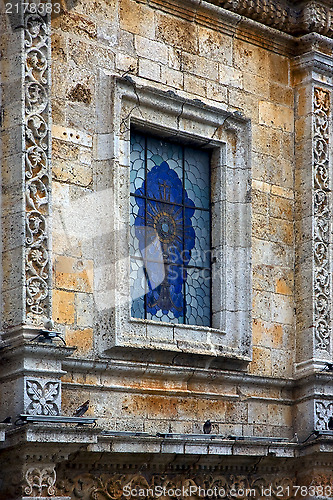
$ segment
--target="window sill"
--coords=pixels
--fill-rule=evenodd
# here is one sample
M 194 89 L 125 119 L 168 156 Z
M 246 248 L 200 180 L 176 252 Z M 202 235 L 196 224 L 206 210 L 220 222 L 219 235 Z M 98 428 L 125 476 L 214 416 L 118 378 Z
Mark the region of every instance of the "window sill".
M 176 353 L 187 355 L 194 355 L 208 357 L 232 359 L 239 362 L 248 362 L 252 359 L 247 355 L 240 354 L 239 349 L 225 346 L 225 332 L 221 330 L 204 326 L 177 324 L 133 318 L 128 321 L 129 331 L 116 336 L 116 340 L 112 348 L 106 351 L 115 353 L 124 350 L 140 350 L 148 352 L 158 351 L 167 358 L 167 353 L 173 353 L 172 356 Z

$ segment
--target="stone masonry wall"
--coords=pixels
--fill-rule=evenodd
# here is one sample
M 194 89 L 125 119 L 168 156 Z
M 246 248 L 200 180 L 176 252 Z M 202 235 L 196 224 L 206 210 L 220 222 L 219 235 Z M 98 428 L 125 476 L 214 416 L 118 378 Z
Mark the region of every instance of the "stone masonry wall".
M 102 107 L 113 97 L 107 94 L 102 104 L 96 97 L 99 70 L 112 75 L 129 75 L 144 85 L 174 92 L 189 99 L 197 99 L 227 111 L 236 111 L 251 120 L 252 195 L 253 335 L 253 357 L 245 385 L 242 381 L 210 380 L 205 376 L 191 385 L 189 372 L 179 379 L 161 375 L 127 373 L 110 369 L 98 374 L 92 363 L 86 370 L 71 371 L 63 379 L 63 412 L 68 413 L 86 398 L 91 400 L 90 413 L 104 418 L 103 422 L 120 430 L 199 431 L 207 414 L 219 425 L 219 432 L 291 436 L 292 414 L 289 396 L 281 382 L 272 385 L 269 381 L 292 377 L 295 352 L 294 317 L 293 148 L 294 100 L 290 60 L 286 49 L 266 48 L 243 34 L 237 26 L 232 34 L 222 27 L 214 28 L 215 19 L 201 8 L 188 19 L 180 7 L 179 16 L 151 7 L 146 2 L 127 0 L 92 1 L 82 0 L 67 5 L 68 9 L 52 20 L 53 196 L 53 317 L 57 329 L 64 332 L 67 344 L 78 346 L 75 356 L 81 359 L 94 360 L 97 339 L 94 335 L 94 243 L 87 223 L 87 233 L 73 236 L 63 231 L 61 213 L 68 206 L 94 192 L 95 183 L 101 169 L 113 169 L 113 159 L 100 161 L 95 136 Z M 81 217 L 89 218 L 90 208 L 87 203 Z

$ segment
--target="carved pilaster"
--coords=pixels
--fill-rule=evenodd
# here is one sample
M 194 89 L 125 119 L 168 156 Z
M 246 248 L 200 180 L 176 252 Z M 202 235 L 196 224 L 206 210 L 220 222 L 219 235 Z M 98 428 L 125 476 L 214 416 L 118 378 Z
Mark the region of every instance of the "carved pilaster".
M 42 325 L 45 319 L 51 317 L 50 302 L 51 277 L 50 268 L 50 230 L 49 226 L 51 181 L 50 162 L 51 148 L 50 63 L 50 20 L 48 15 L 42 16 L 29 12 L 28 3 L 18 0 L 12 9 L 7 8 L 12 14 L 1 13 L 1 20 L 4 24 L 1 34 L 3 51 L 1 55 L 1 74 L 6 83 L 3 87 L 1 114 L 2 188 L 2 274 L 2 327 L 6 331 L 23 324 L 35 324 Z
M 314 258 L 314 312 L 315 346 L 317 352 L 324 351 L 330 354 L 331 346 L 331 275 L 330 252 L 331 219 L 330 174 L 329 154 L 330 150 L 329 140 L 330 136 L 330 92 L 315 86 L 313 97 L 314 116 L 313 121 L 313 183 L 314 187 L 313 198 L 314 226 L 313 244 Z
M 325 367 L 324 363 L 331 361 L 333 352 L 332 331 L 332 269 L 331 258 L 332 224 L 331 190 L 332 186 L 331 131 L 331 84 L 326 75 L 333 65 L 332 61 L 320 53 L 312 52 L 296 59 L 294 77 L 296 81 L 296 107 L 295 132 L 296 136 L 295 181 L 296 209 L 295 213 L 296 241 L 296 266 L 295 283 L 296 305 L 297 355 L 297 370 L 302 372 Z M 320 85 L 319 81 L 326 78 L 327 86 Z
M 296 398 L 297 402 L 295 413 L 295 428 L 301 441 L 307 439 L 314 430 L 328 430 L 328 422 L 331 410 L 332 391 L 325 368 L 327 362 L 331 362 L 333 350 L 332 331 L 332 266 L 331 262 L 332 230 L 332 173 L 331 112 L 333 80 L 331 76 L 333 61 L 317 50 L 295 58 L 294 77 L 296 83 L 295 134 L 296 139 L 295 148 L 295 186 L 296 208 L 295 212 L 296 242 L 295 296 L 296 302 L 296 339 L 297 351 L 296 374 L 299 381 Z M 313 377 L 311 384 L 309 376 Z
M 26 288 L 26 314 L 28 322 L 33 322 L 40 316 L 50 317 L 50 282 L 51 278 L 50 267 L 49 219 L 51 174 L 50 169 L 50 128 L 50 29 L 48 17 L 27 12 L 24 19 L 25 99 L 25 186 L 26 204 L 25 272 Z

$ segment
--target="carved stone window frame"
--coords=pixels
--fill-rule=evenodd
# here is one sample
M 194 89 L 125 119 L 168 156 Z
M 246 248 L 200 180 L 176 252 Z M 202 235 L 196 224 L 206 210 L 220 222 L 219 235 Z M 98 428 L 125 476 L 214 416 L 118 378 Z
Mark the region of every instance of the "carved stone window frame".
M 251 328 L 251 200 L 250 121 L 239 114 L 208 106 L 197 100 L 192 101 L 173 93 L 143 86 L 129 78 L 116 78 L 103 74 L 104 83 L 99 86 L 105 99 L 105 81 L 110 79 L 106 87 L 112 92 L 112 109 L 108 112 L 113 125 L 109 133 L 97 135 L 96 145 L 97 157 L 103 169 L 96 177 L 96 190 L 100 191 L 113 184 L 113 196 L 108 207 L 114 215 L 111 225 L 115 234 L 109 236 L 107 247 L 112 248 L 113 269 L 107 287 L 105 277 L 95 273 L 95 303 L 109 301 L 110 307 L 96 313 L 97 347 L 101 354 L 113 356 L 118 352 L 128 353 L 135 349 L 231 358 L 242 361 L 250 361 L 252 341 Z M 130 134 L 132 126 L 142 131 L 188 144 L 209 148 L 212 152 L 212 195 L 212 327 L 175 324 L 131 318 L 129 267 L 130 179 Z

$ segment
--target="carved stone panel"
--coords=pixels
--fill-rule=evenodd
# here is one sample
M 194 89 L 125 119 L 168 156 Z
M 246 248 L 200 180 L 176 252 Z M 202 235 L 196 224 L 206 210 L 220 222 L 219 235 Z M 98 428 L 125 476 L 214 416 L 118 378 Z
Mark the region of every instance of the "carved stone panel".
M 27 319 L 34 320 L 42 315 L 48 317 L 50 316 L 50 273 L 49 232 L 48 221 L 50 206 L 50 63 L 50 49 L 49 18 L 31 13 L 27 10 L 24 21 L 25 99 L 25 141 L 24 145 L 25 161 L 26 229 L 25 252 L 26 306 Z
M 315 429 L 318 430 L 322 430 L 326 431 L 329 430 L 328 427 L 328 422 L 330 417 L 333 417 L 333 402 L 316 401 L 315 404 Z
M 60 415 L 61 409 L 61 382 L 58 380 L 53 380 L 33 379 L 29 377 L 25 379 L 24 402 L 24 413 L 31 415 L 49 415 L 53 416 Z
M 329 91 L 319 88 L 314 88 L 314 97 L 313 162 L 313 172 L 314 194 L 313 204 L 314 210 L 314 233 L 313 237 L 314 259 L 314 312 L 315 350 L 330 352 L 331 344 L 331 275 L 330 254 L 331 212 L 329 162 L 329 146 L 330 98 Z
M 56 473 L 53 467 L 43 468 L 31 467 L 26 470 L 25 476 L 25 481 L 26 485 L 24 489 L 24 494 L 29 497 L 42 496 L 55 496 L 55 491 Z

